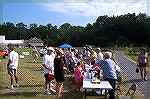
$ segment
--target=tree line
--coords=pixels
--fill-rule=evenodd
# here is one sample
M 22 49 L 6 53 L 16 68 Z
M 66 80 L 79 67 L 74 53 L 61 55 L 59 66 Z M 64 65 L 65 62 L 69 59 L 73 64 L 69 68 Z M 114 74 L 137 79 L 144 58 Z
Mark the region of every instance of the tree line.
M 0 35 L 5 35 L 6 39 L 12 40 L 13 39 L 18 40 L 22 39 L 27 40 L 31 38 L 36 37 L 42 39 L 46 45 L 57 46 L 64 43 L 68 43 L 74 46 L 92 45 L 97 46 L 105 47 L 120 46 L 146 46 L 150 46 L 150 17 L 145 14 L 146 13 L 141 13 L 137 15 L 134 13 L 132 14 L 128 13 L 128 14 L 117 16 L 111 16 L 103 15 L 105 16 L 100 16 L 95 20 L 97 21 L 92 23 L 87 23 L 85 27 L 81 26 L 74 26 L 68 23 L 65 23 L 58 27 L 55 25 L 53 26 L 50 22 L 46 25 L 39 25 L 35 23 L 32 23 L 28 26 L 26 25 L 22 22 L 15 24 L 14 24 L 10 22 L 5 22 L 2 24 L 0 24 Z

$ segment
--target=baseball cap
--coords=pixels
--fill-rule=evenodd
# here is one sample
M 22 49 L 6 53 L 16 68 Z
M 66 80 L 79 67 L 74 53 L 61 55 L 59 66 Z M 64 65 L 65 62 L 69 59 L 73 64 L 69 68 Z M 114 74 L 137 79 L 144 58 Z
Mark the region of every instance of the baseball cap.
M 97 50 L 101 51 L 100 47 L 99 49 L 98 47 Z
M 47 50 L 52 50 L 50 51 L 54 52 L 54 49 L 52 47 L 48 47 Z

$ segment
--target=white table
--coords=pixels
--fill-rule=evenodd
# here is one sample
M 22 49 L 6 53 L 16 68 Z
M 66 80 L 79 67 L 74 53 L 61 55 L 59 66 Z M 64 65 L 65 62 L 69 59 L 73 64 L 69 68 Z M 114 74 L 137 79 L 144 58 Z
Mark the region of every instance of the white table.
M 97 82 L 97 84 L 93 83 L 91 83 L 91 79 L 88 79 L 88 77 L 86 75 L 83 80 L 83 87 L 85 90 L 85 99 L 86 99 L 86 89 L 93 89 L 98 88 L 103 90 L 104 88 L 105 90 L 105 99 L 107 96 L 106 90 L 108 90 L 112 89 L 112 87 L 108 81 L 102 81 L 98 84 Z
M 86 71 L 84 75 L 88 77 L 89 77 L 89 70 L 93 67 L 87 64 L 85 64 L 85 68 L 87 72 Z M 102 69 L 101 71 L 100 69 L 100 79 L 103 79 Z M 94 76 L 93 74 L 92 76 Z M 87 77 L 87 79 L 88 79 L 88 78 Z

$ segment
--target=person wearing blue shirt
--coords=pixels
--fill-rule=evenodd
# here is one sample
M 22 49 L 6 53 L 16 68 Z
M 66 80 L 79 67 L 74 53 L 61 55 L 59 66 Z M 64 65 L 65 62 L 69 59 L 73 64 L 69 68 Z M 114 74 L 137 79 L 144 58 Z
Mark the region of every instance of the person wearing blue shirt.
M 109 99 L 115 99 L 115 92 L 116 82 L 117 76 L 116 67 L 116 63 L 111 59 L 112 53 L 110 52 L 105 52 L 105 56 L 104 54 L 105 60 L 103 60 L 98 63 L 102 69 L 103 71 L 103 79 L 109 82 L 113 89 L 111 90 L 109 90 L 109 96 L 110 94 Z

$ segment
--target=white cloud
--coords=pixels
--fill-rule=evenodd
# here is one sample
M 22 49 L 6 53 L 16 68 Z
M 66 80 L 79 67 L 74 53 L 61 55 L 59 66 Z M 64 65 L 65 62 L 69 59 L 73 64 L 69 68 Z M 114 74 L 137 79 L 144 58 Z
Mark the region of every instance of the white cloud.
M 109 16 L 116 15 L 123 15 L 129 13 L 134 13 L 138 14 L 141 13 L 147 13 L 148 7 L 148 1 L 146 0 L 125 0 L 127 1 L 121 0 L 113 0 L 113 3 L 112 0 L 69 0 L 62 0 L 60 1 L 52 1 L 45 3 L 43 3 L 41 4 L 45 10 L 56 12 L 58 12 L 64 14 L 78 16 L 92 16 L 109 15 Z

